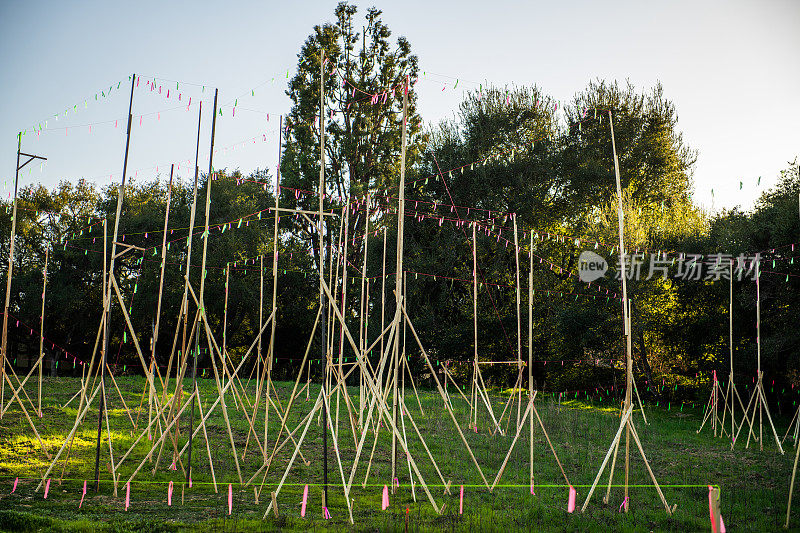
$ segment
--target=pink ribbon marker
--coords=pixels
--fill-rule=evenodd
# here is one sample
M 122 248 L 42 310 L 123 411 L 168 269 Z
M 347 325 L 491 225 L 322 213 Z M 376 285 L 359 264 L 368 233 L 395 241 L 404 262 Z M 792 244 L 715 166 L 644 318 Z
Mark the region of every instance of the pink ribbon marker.
M 625 497 L 619 508 L 618 512 L 622 512 L 623 508 L 627 511 L 628 507 L 629 498 L 627 497 Z
M 323 515 L 326 520 L 329 519 L 331 519 L 331 516 L 329 512 L 327 507 L 323 507 Z
M 720 533 L 726 533 L 726 529 L 721 514 L 720 517 Z
M 49 491 L 50 485 L 50 478 L 48 478 L 45 486 L 44 497 L 44 499 L 47 499 Z
M 720 533 L 717 528 L 717 525 L 714 519 L 713 504 L 713 492 L 712 490 L 713 488 L 710 484 L 708 487 L 709 491 L 708 495 L 709 507 L 710 518 L 712 529 L 712 533 Z M 719 528 L 724 532 L 724 527 Z
M 11 493 L 13 493 L 16 491 L 18 484 L 18 476 L 14 481 Z
M 229 484 L 228 493 L 228 514 L 231 515 L 232 511 L 232 497 L 233 499 L 232 490 L 232 484 Z
M 460 495 L 459 500 L 460 498 L 459 511 L 459 515 L 463 514 L 463 505 L 464 491 L 464 487 L 462 484 L 460 487 Z
M 84 480 L 81 499 L 79 505 L 79 510 L 82 506 L 84 499 L 87 492 L 87 482 L 88 481 Z
M 188 482 L 189 488 L 192 488 L 192 479 L 190 475 L 189 480 L 189 484 Z
M 129 480 L 126 484 L 126 492 L 125 507 L 125 511 L 128 511 L 130 503 L 130 482 Z
M 571 485 L 569 488 L 568 506 L 567 511 L 569 513 L 573 513 L 575 509 L 576 497 L 576 490 Z
M 302 501 L 301 508 L 301 517 L 305 517 L 307 505 L 308 497 L 308 485 L 306 484 L 304 488 Z
M 389 506 L 389 496 L 388 489 L 387 485 L 384 485 L 383 489 L 382 504 L 382 510 L 386 510 Z
M 171 482 L 170 480 L 168 487 L 168 506 L 171 506 L 172 502 L 173 484 L 172 480 Z
M 530 488 L 531 495 L 533 495 L 535 496 L 534 486 L 533 481 L 531 481 Z

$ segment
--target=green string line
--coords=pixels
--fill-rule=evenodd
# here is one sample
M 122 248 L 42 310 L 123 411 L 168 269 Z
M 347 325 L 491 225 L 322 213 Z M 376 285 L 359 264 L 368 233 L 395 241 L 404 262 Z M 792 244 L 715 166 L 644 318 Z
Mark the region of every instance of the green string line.
M 659 484 L 660 487 L 671 488 L 706 488 L 710 485 L 721 491 L 721 486 L 717 484 Z M 577 484 L 573 485 L 559 484 L 535 484 L 535 488 L 590 488 L 592 484 Z M 131 480 L 131 484 L 152 485 L 168 485 L 170 481 Z M 301 487 L 307 485 L 311 487 L 323 486 L 323 483 L 285 482 L 282 486 L 294 486 Z M 40 477 L 23 477 L 4 475 L 0 475 L 0 478 L 26 480 L 41 481 Z M 449 483 L 450 487 L 464 486 L 466 488 L 485 488 L 486 484 L 467 484 Z M 531 484 L 498 484 L 494 487 L 513 488 L 529 488 Z M 650 484 L 628 484 L 628 488 L 649 488 L 655 486 Z M 214 482 L 204 482 L 192 480 L 192 485 L 214 485 Z M 81 482 L 88 480 L 75 478 L 65 478 L 61 481 Z M 369 483 L 365 487 L 383 487 L 385 483 Z M 426 483 L 430 487 L 445 487 L 447 484 L 437 483 Z M 328 482 L 327 487 L 343 487 L 342 483 Z M 114 483 L 114 480 L 100 479 L 100 483 Z M 624 484 L 611 484 L 615 488 L 623 488 Z M 176 482 L 178 484 L 187 484 L 185 480 Z M 224 482 L 217 482 L 217 485 L 224 485 Z M 229 483 L 232 484 L 244 486 L 240 483 Z M 127 482 L 118 481 L 119 485 Z M 277 483 L 265 485 L 273 485 L 277 486 Z

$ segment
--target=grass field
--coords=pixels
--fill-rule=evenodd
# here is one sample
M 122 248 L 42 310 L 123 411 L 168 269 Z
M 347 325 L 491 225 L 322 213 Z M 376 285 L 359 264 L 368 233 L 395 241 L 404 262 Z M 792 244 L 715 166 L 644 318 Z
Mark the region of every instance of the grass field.
M 355 526 L 349 524 L 338 465 L 332 447 L 329 456 L 329 508 L 332 518 L 324 521 L 321 508 L 322 432 L 316 417 L 310 425 L 301 451 L 309 464 L 297 459 L 278 498 L 279 516 L 262 517 L 294 448 L 285 446 L 268 473 L 260 501 L 256 504 L 253 486 L 240 485 L 225 421 L 218 407 L 206 424 L 219 493 L 214 492 L 205 441 L 200 432 L 193 445 L 193 488 L 185 487 L 181 464 L 171 471 L 171 443 L 153 475 L 153 463 L 147 462 L 131 484 L 131 508 L 125 512 L 125 483 L 150 449 L 146 436 L 120 467 L 118 495 L 114 494 L 105 430 L 101 458 L 101 488 L 96 494 L 91 482 L 82 509 L 78 508 L 84 480 L 93 480 L 98 417 L 95 405 L 80 428 L 66 464 L 53 470 L 48 499 L 34 490 L 48 464 L 17 403 L 0 419 L 0 529 L 18 531 L 239 531 L 327 529 L 418 531 L 532 530 L 539 531 L 709 531 L 708 483 L 721 486 L 721 513 L 729 531 L 778 531 L 783 527 L 794 448 L 788 442 L 783 457 L 765 431 L 763 452 L 752 441 L 747 451 L 741 442 L 731 451 L 729 438 L 714 438 L 709 430 L 697 435 L 701 411 L 646 407 L 649 425 L 645 426 L 638 410 L 634 417 L 647 457 L 670 505 L 678 504 L 673 517 L 667 515 L 631 441 L 630 513 L 617 512 L 623 499 L 622 488 L 613 488 L 608 506 L 603 504 L 607 473 L 584 514 L 566 512 L 568 488 L 538 425 L 534 429 L 535 497 L 530 494 L 528 479 L 529 429 L 523 430 L 498 486 L 490 493 L 463 445 L 437 391 L 420 390 L 422 413 L 409 387 L 405 401 L 451 490 L 448 495 L 408 421 L 405 428 L 412 453 L 438 505 L 447 504 L 441 516 L 435 513 L 415 475 L 412 489 L 405 454 L 399 453 L 399 492 L 391 496 L 389 510 L 380 510 L 383 484 L 391 484 L 389 433 L 381 431 L 366 488 L 362 487 L 373 438 L 367 438 L 351 494 Z M 571 484 L 577 488 L 580 508 L 619 424 L 617 406 L 573 401 L 561 403 L 544 397 L 535 403 Z M 47 447 L 55 454 L 74 423 L 77 402 L 60 408 L 79 388 L 78 378 L 49 378 L 43 384 L 43 419 L 34 419 Z M 506 436 L 488 433 L 491 423 L 485 409 L 480 410 L 478 433 L 467 429 L 468 404 L 452 394 L 456 416 L 489 484 L 493 481 L 513 439 L 516 411 Z M 147 414 L 143 409 L 137 432 L 109 381 L 109 408 L 115 462 L 126 452 L 146 424 Z M 251 439 L 245 457 L 241 459 L 250 426 L 229 395 L 225 395 L 244 482 L 262 465 L 261 453 Z M 354 437 L 341 400 L 339 445 L 345 478 L 349 477 L 355 453 Z M 140 377 L 121 377 L 116 379 L 135 422 L 145 380 Z M 308 402 L 304 393 L 291 410 L 289 427 L 296 428 L 312 406 L 320 388 L 312 386 Z M 217 394 L 213 380 L 198 380 L 205 413 Z M 307 516 L 299 517 L 303 485 L 310 484 Z M 268 436 L 270 449 L 280 421 L 271 410 Z M 293 384 L 280 382 L 275 385 L 284 406 Z M 229 482 L 233 489 L 233 513 L 228 516 L 227 495 Z M 173 506 L 166 505 L 168 482 L 174 482 Z M 464 515 L 459 515 L 459 485 L 464 485 Z M 501 411 L 505 401 L 499 391 L 494 399 L 495 410 Z M 261 409 L 256 427 L 263 440 L 264 413 Z M 182 418 L 181 444 L 187 438 L 188 418 Z M 778 419 L 778 431 L 782 437 L 789 419 Z M 622 482 L 621 461 L 613 483 Z M 18 489 L 11 495 L 14 478 L 20 477 Z M 251 403 L 255 393 L 253 383 L 248 388 Z M 27 386 L 35 402 L 35 385 Z M 800 514 L 791 523 L 800 527 Z M 331 400 L 335 418 L 336 395 Z M 357 386 L 350 394 L 357 401 Z

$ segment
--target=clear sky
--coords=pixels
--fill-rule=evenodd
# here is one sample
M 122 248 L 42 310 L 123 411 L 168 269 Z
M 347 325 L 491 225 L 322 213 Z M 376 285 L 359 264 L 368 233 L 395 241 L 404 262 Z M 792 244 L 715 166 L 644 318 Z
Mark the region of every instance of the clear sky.
M 0 174 L 6 199 L 13 181 L 17 131 L 27 129 L 22 150 L 48 156 L 47 165 L 31 165 L 21 176 L 21 185 L 38 182 L 49 185 L 86 176 L 102 186 L 120 180 L 130 72 L 156 80 L 163 93 L 146 90 L 144 79 L 135 93 L 129 175 L 140 181 L 168 174 L 170 162 L 182 162 L 179 174 L 187 177 L 194 157 L 198 100 L 209 110 L 214 86 L 219 88 L 223 114 L 217 121 L 215 168 L 274 168 L 277 157 L 277 117 L 290 109 L 285 93 L 287 70 L 293 74 L 299 49 L 315 24 L 333 20 L 334 1 L 271 2 L 39 1 L 0 1 L 0 140 Z M 555 98 L 566 101 L 592 79 L 629 80 L 639 88 L 650 88 L 660 79 L 667 97 L 675 103 L 686 142 L 700 152 L 694 177 L 697 201 L 706 207 L 750 206 L 800 152 L 800 0 L 720 1 L 506 1 L 377 1 L 358 4 L 361 15 L 371 4 L 379 8 L 394 37 L 407 36 L 425 74 L 418 85 L 421 116 L 430 124 L 453 115 L 465 91 L 482 84 L 536 84 Z M 201 136 L 201 162 L 208 155 L 208 112 Z M 32 129 L 47 120 L 47 130 L 38 135 Z M 236 116 L 231 116 L 231 104 L 238 100 Z

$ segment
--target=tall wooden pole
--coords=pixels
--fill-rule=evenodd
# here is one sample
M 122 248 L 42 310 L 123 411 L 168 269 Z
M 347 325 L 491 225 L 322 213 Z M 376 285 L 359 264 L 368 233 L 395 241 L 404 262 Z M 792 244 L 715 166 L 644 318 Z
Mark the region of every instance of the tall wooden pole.
M 324 289 L 324 258 L 325 254 L 324 237 L 324 219 L 325 175 L 325 74 L 324 70 L 325 62 L 325 52 L 322 48 L 320 60 L 320 99 L 319 103 L 320 147 L 319 163 L 320 167 L 318 191 L 319 201 L 318 221 L 319 225 L 319 261 L 320 283 L 320 305 L 322 310 L 321 321 L 321 358 L 323 362 L 322 387 L 323 399 L 322 403 L 323 437 L 323 507 L 327 507 L 328 498 L 327 467 L 328 460 L 327 425 L 328 416 L 326 399 L 328 394 L 327 387 L 328 364 L 326 331 L 327 307 L 326 297 Z
M 269 399 L 269 389 L 271 382 L 271 375 L 272 365 L 275 355 L 274 351 L 277 316 L 276 308 L 277 302 L 278 264 L 279 245 L 278 238 L 279 214 L 281 157 L 282 153 L 282 114 L 279 118 L 279 135 L 278 156 L 276 168 L 275 207 L 273 242 L 272 267 L 273 281 L 272 290 L 271 329 L 270 342 L 268 354 L 268 384 L 267 399 Z M 266 454 L 267 446 L 267 436 L 269 404 L 269 400 L 267 400 L 267 408 L 265 415 L 264 449 Z M 302 374 L 302 366 L 300 371 Z
M 42 300 L 40 320 L 40 333 L 38 371 L 38 417 L 42 417 L 41 401 L 42 385 L 42 380 L 43 352 L 45 303 L 47 280 L 47 271 L 49 255 L 49 248 L 46 248 L 45 253 L 45 261 L 43 271 L 43 281 Z
M 515 256 L 516 274 L 516 289 L 517 333 L 517 363 L 519 380 L 521 378 L 522 366 L 521 335 L 521 316 L 520 312 L 521 300 L 520 275 L 519 258 L 519 249 L 517 219 L 515 212 L 513 216 Z M 519 433 L 521 420 L 521 386 L 518 390 L 517 429 Z
M 258 328 L 259 334 L 257 340 L 256 375 L 256 385 L 255 387 L 258 395 L 260 396 L 261 389 L 264 384 L 259 382 L 261 372 L 262 356 L 262 336 L 261 332 L 263 324 L 263 304 L 264 282 L 263 255 L 262 253 L 259 257 L 259 324 Z
M 406 140 L 407 132 L 408 84 L 407 78 L 404 85 L 403 100 L 403 117 L 401 133 L 401 163 L 397 223 L 397 245 L 395 283 L 395 290 L 396 308 L 400 308 L 402 303 L 403 287 L 403 261 L 404 239 L 405 197 Z M 392 395 L 393 409 L 392 415 L 396 427 L 397 421 L 397 396 L 400 337 L 397 333 L 394 340 L 393 361 L 393 391 Z M 397 436 L 393 431 L 392 438 L 392 481 L 397 477 Z M 393 481 L 391 493 L 395 493 L 396 487 Z M 396 313 L 397 318 L 402 316 Z
M 609 117 L 612 141 L 612 145 L 618 201 L 618 214 L 619 252 L 621 273 L 623 316 L 623 326 L 626 344 L 626 390 L 624 408 L 625 413 L 630 408 L 632 399 L 632 364 L 630 318 L 630 308 L 627 296 L 626 269 L 626 255 L 624 241 L 624 220 L 620 174 L 613 127 L 613 119 L 611 111 L 608 111 Z M 628 488 L 630 457 L 629 453 L 630 435 L 630 427 L 629 422 L 626 426 L 626 452 L 625 467 L 624 502 L 628 502 Z M 628 508 L 627 503 L 624 507 L 627 513 Z
M 205 280 L 207 272 L 206 265 L 209 231 L 209 223 L 211 200 L 211 186 L 213 179 L 213 160 L 218 89 L 215 89 L 214 102 L 212 110 L 212 121 L 209 157 L 209 168 L 207 176 L 205 214 L 205 221 L 203 237 L 203 247 L 200 278 L 199 305 L 200 309 L 197 315 L 197 321 L 195 334 L 196 344 L 194 352 L 192 376 L 192 388 L 188 455 L 187 482 L 191 482 L 191 473 L 192 467 L 191 454 L 193 439 L 193 421 L 195 401 L 198 394 L 196 375 L 197 365 L 197 360 L 199 352 L 200 323 L 207 320 L 204 299 Z M 227 423 L 227 413 L 224 401 L 221 401 L 221 407 Z M 209 351 L 209 356 L 213 358 L 213 353 Z M 234 450 L 234 459 L 236 459 Z
M 10 242 L 9 249 L 7 278 L 2 331 L 2 340 L 0 346 L 0 420 L 4 410 L 4 386 L 7 378 L 5 374 L 6 363 L 8 359 L 7 348 L 7 341 L 8 321 L 10 302 L 10 296 L 13 268 L 15 244 L 17 213 L 18 187 L 19 171 L 25 166 L 35 159 L 47 160 L 46 158 L 21 152 L 21 139 L 22 133 L 18 132 L 18 142 L 17 156 L 15 168 L 14 195 L 12 212 Z M 27 161 L 20 165 L 20 155 L 28 157 Z
M 365 289 L 366 279 L 368 248 L 370 205 L 370 193 L 367 189 L 365 208 L 364 251 L 361 277 L 361 292 L 359 334 L 359 348 L 362 356 L 367 356 L 365 352 L 367 339 L 366 323 L 365 318 L 367 314 L 368 298 L 368 284 Z M 360 372 L 359 391 L 359 415 L 358 419 L 359 427 L 362 427 L 362 422 L 365 398 L 364 397 L 364 376 Z
M 381 288 L 381 327 L 380 331 L 383 332 L 385 327 L 385 304 L 386 266 L 387 236 L 387 226 L 384 225 L 383 230 L 383 240 L 382 263 Z M 383 333 L 380 337 L 380 351 L 381 357 L 384 353 L 384 337 Z M 378 377 L 379 390 L 380 388 L 382 391 L 382 372 Z
M 131 86 L 126 135 L 126 140 L 121 181 L 118 193 L 114 231 L 111 246 L 111 255 L 108 270 L 108 280 L 106 290 L 106 296 L 104 334 L 102 359 L 100 372 L 102 391 L 100 401 L 96 447 L 95 468 L 95 491 L 99 491 L 99 466 L 102 423 L 106 405 L 105 390 L 105 372 L 107 361 L 111 315 L 110 311 L 111 305 L 111 290 L 112 286 L 111 279 L 113 279 L 116 254 L 116 247 L 124 193 L 131 132 L 133 95 L 136 82 L 135 72 L 131 78 Z
M 532 315 L 533 283 L 533 253 L 532 255 L 534 236 L 534 231 L 531 229 L 530 238 L 530 267 L 528 281 L 528 379 L 529 401 L 533 402 L 534 395 L 533 386 L 533 376 L 532 367 L 533 351 L 532 347 L 533 343 L 533 322 Z M 533 415 L 530 418 L 530 436 L 529 440 L 530 454 L 529 458 L 530 470 L 530 483 L 531 491 L 533 494 L 534 478 L 533 471 L 534 467 L 533 446 L 533 434 L 534 430 Z
M 225 293 L 224 298 L 223 321 L 223 330 L 222 349 L 223 365 L 227 365 L 227 317 L 228 305 L 229 281 L 230 263 L 226 263 L 225 274 Z M 223 386 L 224 384 L 225 373 L 224 371 L 222 377 L 221 375 Z M 224 388 L 223 390 L 223 396 L 224 394 Z
M 477 277 L 477 261 L 476 238 L 476 225 L 473 224 L 472 246 L 473 272 L 473 323 L 474 343 L 473 396 L 474 410 L 471 409 L 473 416 L 472 424 L 477 428 L 478 392 L 479 383 L 478 376 L 479 371 L 478 352 L 477 314 L 477 294 L 478 290 Z
M 180 410 L 183 387 L 183 366 L 187 356 L 188 309 L 188 297 L 194 228 L 196 216 L 197 199 L 199 172 L 199 147 L 202 118 L 202 100 L 198 110 L 198 123 L 196 141 L 196 152 L 192 199 L 187 240 L 186 261 L 184 279 L 184 290 L 180 310 L 183 320 L 181 347 L 176 368 L 176 380 L 179 380 L 176 387 L 177 407 L 173 401 L 173 405 L 170 409 L 170 417 L 174 408 Z M 167 388 L 173 358 L 171 354 L 166 374 L 166 380 L 161 403 L 166 402 Z M 179 420 L 175 424 L 175 435 L 179 434 Z M 180 322 L 181 315 L 177 318 Z M 213 114 L 216 109 L 212 109 Z
M 345 318 L 347 315 L 346 311 L 347 297 L 347 279 L 349 226 L 350 198 L 347 197 L 344 215 L 344 234 L 341 263 L 342 267 L 341 309 Z M 344 324 L 340 324 L 340 339 L 338 353 L 338 373 L 340 377 L 344 375 L 343 370 L 344 332 Z M 336 433 L 339 433 L 340 394 L 342 388 L 337 386 L 336 393 L 336 403 L 335 426 Z
M 729 303 L 729 341 L 730 363 L 730 369 L 728 391 L 730 392 L 726 395 L 730 398 L 731 406 L 731 438 L 733 439 L 735 434 L 734 397 L 735 392 L 734 388 L 733 369 L 733 295 L 733 278 L 734 274 L 733 265 L 733 261 L 731 258 L 730 265 L 730 280 Z
M 758 388 L 762 387 L 762 375 L 760 363 L 761 359 L 761 346 L 760 323 L 760 259 L 757 254 L 756 259 L 756 297 L 757 339 L 757 386 L 756 393 L 758 393 Z M 756 401 L 759 412 L 759 441 L 760 449 L 763 450 L 763 430 L 762 419 L 763 407 L 760 396 L 757 396 Z
M 151 350 L 151 373 L 157 368 L 156 355 L 156 346 L 158 339 L 160 324 L 160 316 L 162 301 L 165 272 L 167 245 L 167 234 L 170 208 L 174 169 L 174 163 L 170 168 L 170 173 L 165 210 L 164 227 L 162 239 L 161 254 L 161 263 L 159 281 L 159 287 L 155 325 L 153 331 Z M 153 397 L 155 392 L 151 386 L 148 400 L 148 422 L 152 420 L 152 413 Z M 148 423 L 148 436 L 150 437 L 150 424 Z
M 2 418 L 4 403 L 5 372 L 7 353 L 7 336 L 8 318 L 10 302 L 10 295 L 15 245 L 15 239 L 17 212 L 17 197 L 18 187 L 19 165 L 21 151 L 21 131 L 18 135 L 18 143 L 17 156 L 15 168 L 14 197 L 12 212 L 10 244 L 8 262 L 6 290 L 3 319 L 2 340 L 2 362 L 0 365 L 0 418 Z

